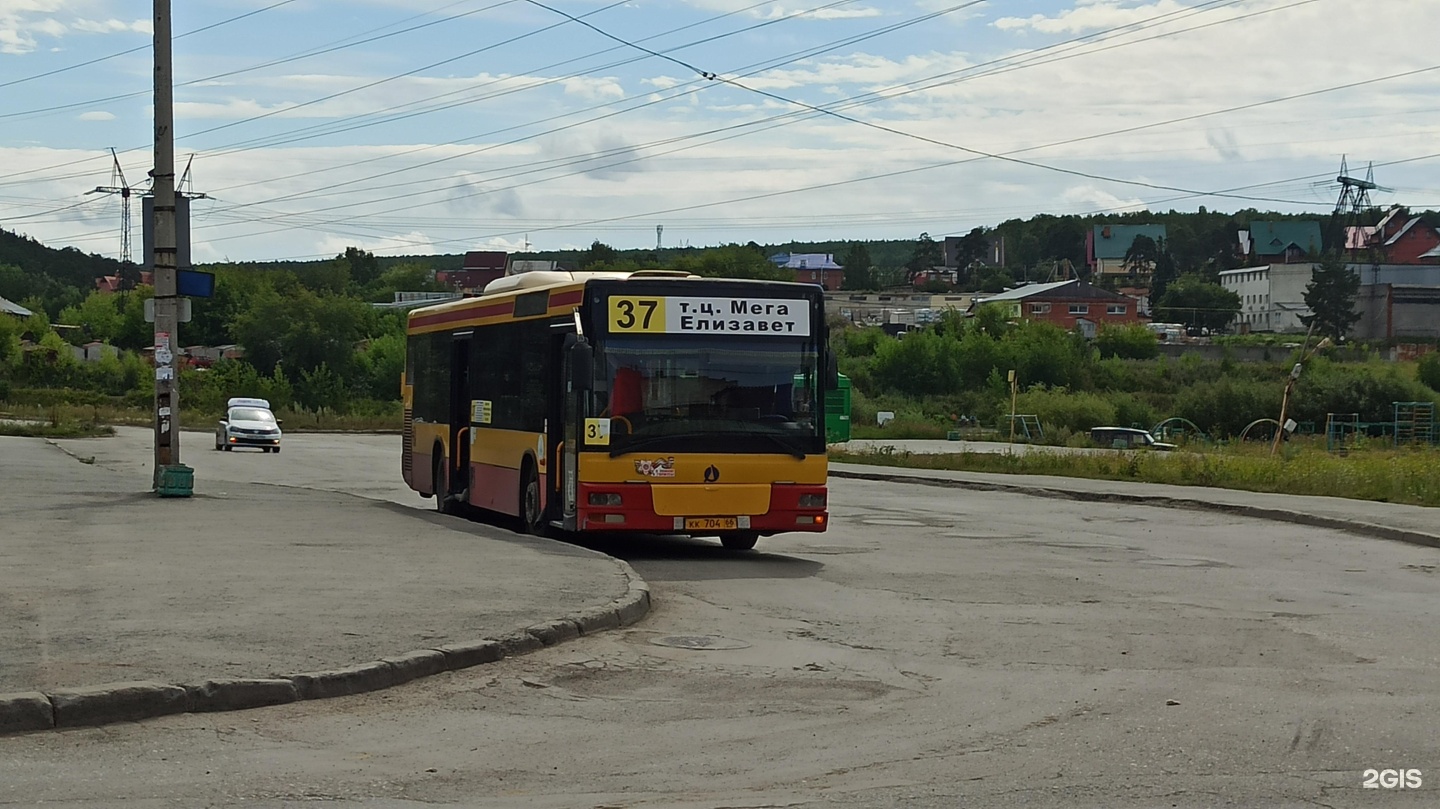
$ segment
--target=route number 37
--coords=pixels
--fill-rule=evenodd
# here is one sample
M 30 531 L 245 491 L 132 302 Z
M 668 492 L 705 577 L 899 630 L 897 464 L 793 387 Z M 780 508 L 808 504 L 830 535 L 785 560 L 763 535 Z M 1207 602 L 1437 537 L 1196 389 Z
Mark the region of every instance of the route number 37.
M 615 297 L 610 299 L 610 324 L 612 332 L 647 332 L 652 331 L 663 332 L 665 327 L 664 307 L 661 300 L 653 298 L 627 298 Z
M 1422 787 L 1422 774 L 1420 769 L 1405 769 L 1401 770 L 1389 769 L 1366 769 L 1363 773 L 1363 788 L 1372 789 L 1380 788 L 1391 789 L 1413 789 Z

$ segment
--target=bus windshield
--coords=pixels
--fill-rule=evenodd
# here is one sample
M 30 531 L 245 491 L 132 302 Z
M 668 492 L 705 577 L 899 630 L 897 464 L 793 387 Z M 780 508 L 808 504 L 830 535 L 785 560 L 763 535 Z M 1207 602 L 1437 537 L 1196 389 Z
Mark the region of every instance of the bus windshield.
M 785 452 L 797 455 L 824 451 L 823 420 L 818 404 L 818 358 L 816 342 L 808 339 L 747 338 L 732 336 L 687 336 L 678 340 L 615 335 L 604 343 L 597 387 L 599 414 L 613 418 L 610 448 L 612 456 L 633 450 L 737 452 Z

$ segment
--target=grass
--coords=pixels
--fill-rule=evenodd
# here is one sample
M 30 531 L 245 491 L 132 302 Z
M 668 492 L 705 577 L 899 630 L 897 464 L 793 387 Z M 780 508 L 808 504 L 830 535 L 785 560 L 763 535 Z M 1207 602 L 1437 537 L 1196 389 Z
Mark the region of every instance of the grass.
M 80 422 L 30 422 L 0 421 L 0 436 L 42 438 L 58 438 L 62 439 L 96 437 L 114 435 L 114 430 L 112 426 Z
M 834 462 L 1006 474 L 1045 475 L 1110 480 L 1213 487 L 1248 491 L 1337 497 L 1422 506 L 1440 506 L 1440 450 L 1428 448 L 1404 449 L 1362 449 L 1343 456 L 1326 452 L 1321 441 L 1315 445 L 1288 445 L 1280 456 L 1270 457 L 1267 446 L 1235 446 L 1196 452 L 1131 452 L 1068 454 L 1040 449 L 1014 454 L 961 453 L 941 455 L 923 455 L 889 449 L 862 453 L 833 452 L 830 457 Z
M 67 405 L 41 406 L 0 403 L 0 419 L 7 419 L 48 424 L 57 429 L 64 425 L 90 425 L 98 430 L 104 425 L 104 432 L 91 432 L 83 435 L 113 435 L 113 426 L 151 427 L 154 415 L 148 408 L 128 408 L 111 405 Z M 400 409 L 397 402 L 393 413 L 339 414 L 327 411 L 318 414 L 285 410 L 276 413 L 276 417 L 284 421 L 283 430 L 288 433 L 319 432 L 364 432 L 399 433 L 402 427 Z M 182 410 L 180 420 L 183 429 L 207 431 L 214 428 L 222 414 Z M 46 435 L 50 437 L 81 437 L 77 435 Z M 5 432 L 0 434 L 15 435 L 20 433 Z

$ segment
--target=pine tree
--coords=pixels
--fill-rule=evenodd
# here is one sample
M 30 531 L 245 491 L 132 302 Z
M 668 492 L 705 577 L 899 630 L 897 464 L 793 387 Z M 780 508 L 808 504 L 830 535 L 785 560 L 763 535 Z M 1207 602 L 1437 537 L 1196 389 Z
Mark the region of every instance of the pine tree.
M 864 243 L 855 242 L 850 245 L 847 253 L 843 256 L 840 262 L 843 269 L 843 288 L 849 290 L 868 290 L 877 288 L 872 262 L 868 248 Z
M 1328 337 L 1338 342 L 1360 317 L 1354 310 L 1356 299 L 1360 284 L 1359 276 L 1348 268 L 1338 252 L 1330 252 L 1325 254 L 1313 271 L 1312 278 L 1303 295 L 1303 300 L 1313 314 L 1301 317 L 1302 322 L 1322 336 Z

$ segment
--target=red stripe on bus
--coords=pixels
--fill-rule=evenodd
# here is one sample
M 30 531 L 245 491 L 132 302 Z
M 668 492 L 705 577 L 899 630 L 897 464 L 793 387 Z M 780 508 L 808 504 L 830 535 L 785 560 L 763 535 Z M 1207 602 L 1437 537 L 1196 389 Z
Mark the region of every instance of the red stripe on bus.
M 417 318 L 411 321 L 410 325 L 412 329 L 429 327 L 488 317 L 512 314 L 514 309 L 514 301 L 510 300 L 502 303 L 465 309 Z
M 569 306 L 579 304 L 583 299 L 583 290 L 572 290 L 572 291 L 551 295 L 549 302 L 551 308 L 562 306 Z

